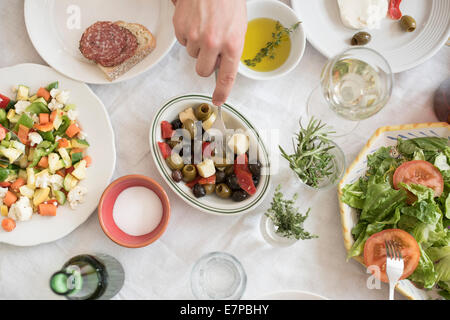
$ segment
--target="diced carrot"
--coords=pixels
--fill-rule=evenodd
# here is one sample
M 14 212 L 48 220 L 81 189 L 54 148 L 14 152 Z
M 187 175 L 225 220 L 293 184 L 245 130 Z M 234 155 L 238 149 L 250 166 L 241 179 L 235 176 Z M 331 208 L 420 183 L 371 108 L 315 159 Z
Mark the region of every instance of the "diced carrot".
M 86 167 L 89 167 L 92 163 L 92 159 L 89 155 L 85 155 L 87 156 L 83 157 L 83 160 L 87 161 L 86 162 Z
M 39 116 L 39 122 L 41 125 L 46 124 L 50 122 L 50 118 L 48 113 L 40 113 Z
M 6 219 L 3 219 L 1 224 L 3 229 L 7 232 L 10 232 L 15 229 L 16 225 L 15 221 L 13 219 L 9 218 L 4 218 Z
M 50 92 L 44 88 L 43 87 L 39 88 L 39 89 L 36 94 L 38 97 L 42 97 L 47 101 L 51 100 L 50 99 Z
M 65 138 L 60 138 L 62 139 L 58 140 L 58 148 L 65 148 L 69 146 L 69 141 Z
M 14 203 L 17 201 L 17 197 L 13 192 L 9 191 L 8 190 L 3 200 L 3 203 L 9 207 Z
M 11 186 L 11 183 L 9 182 L 0 182 L 0 187 L 7 187 Z
M 53 130 L 53 123 L 51 122 L 49 122 L 45 124 L 35 124 L 34 127 L 36 129 L 43 132 L 48 132 Z
M 45 216 L 56 216 L 57 206 L 53 205 L 55 204 L 50 203 L 44 204 L 46 203 L 42 203 L 38 205 L 38 211 L 40 215 Z
M 11 184 L 11 188 L 14 192 L 18 192 L 20 191 L 19 188 L 26 184 L 26 180 L 21 177 L 19 177 Z
M 52 111 L 49 118 L 50 120 L 50 122 L 54 122 L 55 119 L 58 113 L 58 112 L 59 111 L 56 110 Z
M 72 123 L 67 129 L 65 133 L 67 133 L 65 134 L 71 138 L 73 137 L 80 132 L 80 128 L 74 123 Z
M 66 174 L 64 169 L 56 171 L 56 174 L 60 175 L 61 177 L 65 177 Z
M 47 156 L 43 156 L 38 163 L 38 166 L 42 168 L 48 168 L 48 158 Z
M 20 140 L 23 144 L 27 144 L 28 142 L 28 138 L 29 128 L 25 126 L 21 125 L 19 125 L 19 128 L 17 136 L 18 136 Z

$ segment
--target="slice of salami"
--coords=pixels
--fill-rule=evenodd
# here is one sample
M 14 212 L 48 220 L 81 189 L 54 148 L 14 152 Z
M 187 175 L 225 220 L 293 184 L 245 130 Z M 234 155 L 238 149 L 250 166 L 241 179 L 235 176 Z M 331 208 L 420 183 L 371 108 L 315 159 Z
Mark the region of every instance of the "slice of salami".
M 112 67 L 120 64 L 134 55 L 136 51 L 138 46 L 138 42 L 136 36 L 126 28 L 121 27 L 122 31 L 126 36 L 126 41 L 119 55 L 115 56 L 116 57 L 101 59 L 97 60 L 98 63 L 105 67 Z
M 120 55 L 127 42 L 127 35 L 120 26 L 108 21 L 99 21 L 87 28 L 83 34 L 80 41 L 80 52 L 88 59 L 98 62 L 113 59 Z

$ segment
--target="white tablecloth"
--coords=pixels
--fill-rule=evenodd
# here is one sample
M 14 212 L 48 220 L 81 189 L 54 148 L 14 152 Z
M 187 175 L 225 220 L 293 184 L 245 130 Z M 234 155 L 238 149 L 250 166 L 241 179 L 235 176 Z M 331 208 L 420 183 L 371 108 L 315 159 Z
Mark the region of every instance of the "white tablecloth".
M 257 210 L 241 216 L 225 217 L 207 215 L 189 207 L 170 190 L 158 173 L 149 151 L 148 131 L 153 114 L 168 98 L 182 94 L 196 92 L 211 94 L 215 83 L 214 78 L 201 78 L 195 74 L 195 62 L 180 45 L 176 44 L 168 55 L 153 69 L 130 81 L 109 85 L 90 86 L 107 107 L 115 133 L 117 152 L 117 163 L 114 178 L 135 173 L 147 175 L 158 181 L 166 190 L 171 200 L 172 214 L 168 228 L 160 240 L 145 248 L 129 249 L 116 245 L 105 236 L 101 229 L 95 211 L 86 223 L 64 238 L 54 242 L 33 247 L 18 247 L 0 244 L 0 299 L 56 299 L 48 285 L 49 276 L 71 257 L 83 253 L 103 252 L 112 255 L 122 262 L 126 273 L 126 283 L 115 299 L 193 299 L 190 289 L 190 272 L 195 261 L 209 251 L 225 251 L 235 255 L 242 263 L 249 278 L 244 298 L 251 299 L 271 292 L 291 289 L 309 291 L 334 299 L 385 299 L 388 295 L 387 285 L 378 290 L 368 290 L 366 284 L 368 277 L 363 267 L 354 261 L 346 261 L 337 198 L 335 189 L 319 193 L 309 192 L 302 188 L 284 161 L 280 160 L 281 170 L 273 179 L 272 188 L 281 182 L 287 195 L 300 192 L 298 204 L 302 206 L 312 206 L 313 210 L 305 225 L 308 230 L 319 235 L 319 239 L 300 241 L 288 248 L 274 248 L 264 241 L 259 230 L 260 218 L 271 202 L 271 193 Z M 239 76 L 228 102 L 232 103 L 260 129 L 280 129 L 286 147 L 290 147 L 290 137 L 298 128 L 297 122 L 308 95 L 317 83 L 320 71 L 326 59 L 308 44 L 303 59 L 295 70 L 283 78 L 275 81 L 258 82 Z M 346 153 L 348 165 L 374 131 L 383 125 L 436 121 L 432 108 L 433 91 L 450 75 L 450 48 L 444 47 L 432 58 L 420 66 L 395 76 L 395 87 L 391 100 L 381 112 L 362 124 L 355 133 L 337 141 Z M 0 5 L 0 68 L 26 62 L 45 64 L 33 47 L 27 35 L 23 15 L 23 1 L 1 0 Z M 289 103 L 295 91 L 298 108 Z

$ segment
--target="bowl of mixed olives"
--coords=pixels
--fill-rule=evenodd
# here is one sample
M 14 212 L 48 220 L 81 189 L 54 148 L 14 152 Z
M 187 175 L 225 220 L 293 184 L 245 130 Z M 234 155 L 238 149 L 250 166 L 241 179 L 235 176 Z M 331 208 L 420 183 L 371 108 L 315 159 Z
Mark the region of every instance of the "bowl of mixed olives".
M 150 130 L 150 149 L 158 170 L 171 189 L 188 204 L 204 212 L 221 215 L 240 214 L 256 208 L 263 200 L 268 190 L 270 179 L 270 163 L 266 148 L 253 125 L 235 108 L 227 103 L 222 106 L 222 116 L 227 128 L 227 136 L 223 138 L 224 144 L 220 143 L 212 127 L 217 117 L 217 109 L 212 103 L 211 97 L 199 94 L 193 94 L 176 97 L 170 100 L 161 107 L 154 117 Z

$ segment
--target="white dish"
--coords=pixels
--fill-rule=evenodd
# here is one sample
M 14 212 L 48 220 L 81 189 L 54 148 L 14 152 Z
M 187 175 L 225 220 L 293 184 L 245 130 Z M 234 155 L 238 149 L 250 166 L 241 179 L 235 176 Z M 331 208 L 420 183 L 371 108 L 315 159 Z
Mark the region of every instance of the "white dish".
M 262 202 L 267 193 L 270 183 L 270 168 L 269 157 L 266 149 L 256 130 L 250 122 L 232 106 L 227 103 L 223 105 L 222 110 L 223 118 L 227 129 L 244 129 L 248 134 L 250 141 L 250 145 L 258 145 L 258 158 L 262 165 L 262 174 L 257 189 L 256 193 L 245 200 L 240 202 L 235 202 L 231 199 L 222 199 L 213 194 L 199 198 L 194 197 L 192 190 L 183 182 L 175 183 L 171 177 L 171 170 L 167 165 L 164 160 L 159 149 L 157 142 L 163 141 L 161 134 L 160 123 L 165 120 L 171 122 L 176 119 L 179 113 L 189 107 L 193 107 L 203 103 L 207 103 L 212 105 L 212 98 L 201 94 L 190 94 L 173 98 L 164 104 L 156 114 L 153 119 L 150 130 L 149 135 L 150 150 L 158 171 L 169 186 L 178 196 L 191 206 L 207 213 L 219 215 L 226 215 L 241 214 L 254 209 Z
M 367 46 L 380 52 L 389 62 L 394 73 L 401 72 L 419 65 L 435 54 L 446 42 L 450 34 L 450 0 L 408 0 L 401 3 L 400 8 L 403 14 L 412 16 L 416 20 L 417 26 L 416 31 L 409 33 L 401 30 L 399 22 L 387 17 L 381 21 L 380 29 L 371 30 L 367 31 L 372 35 L 372 40 Z M 358 31 L 344 26 L 341 20 L 337 0 L 317 0 L 313 1 L 291 0 L 292 5 L 302 21 L 309 42 L 326 57 L 331 58 L 350 46 L 350 41 L 353 35 Z
M 322 296 L 312 293 L 303 291 L 293 290 L 289 290 L 285 291 L 279 291 L 264 295 L 258 299 L 262 300 L 328 300 L 328 299 Z
M 296 31 L 291 34 L 291 51 L 287 60 L 278 68 L 272 71 L 266 72 L 261 72 L 250 69 L 244 63 L 240 62 L 238 72 L 246 77 L 257 80 L 266 80 L 280 77 L 288 73 L 297 66 L 303 55 L 306 44 L 306 39 L 302 24 L 300 24 Z M 289 27 L 298 22 L 300 19 L 293 10 L 282 2 L 270 0 L 253 0 L 247 2 L 247 17 L 248 21 L 258 18 L 269 18 L 280 21 L 283 26 Z
M 97 66 L 83 57 L 79 51 L 79 41 L 86 28 L 97 21 L 114 21 L 121 20 L 132 23 L 140 23 L 148 28 L 156 38 L 156 48 L 143 60 L 126 73 L 112 83 L 130 79 L 146 71 L 155 65 L 168 53 L 175 41 L 172 19 L 174 7 L 171 1 L 163 0 L 129 0 L 125 1 L 89 0 L 25 0 L 24 10 L 26 27 L 30 38 L 34 46 L 43 59 L 53 68 L 71 78 L 88 83 L 103 84 L 111 83 Z M 80 23 L 76 24 L 78 17 Z
M 59 207 L 57 216 L 51 217 L 36 215 L 29 221 L 19 222 L 13 232 L 8 233 L 0 229 L 0 243 L 6 243 L 19 246 L 30 246 L 57 240 L 67 235 L 84 222 L 96 208 L 104 189 L 108 186 L 114 170 L 116 156 L 113 130 L 105 108 L 103 104 L 87 85 L 67 78 L 58 73 L 49 67 L 35 64 L 21 64 L 0 70 L 0 92 L 5 95 L 14 98 L 11 89 L 13 85 L 22 84 L 30 87 L 30 92 L 36 92 L 38 88 L 59 80 L 59 87 L 70 91 L 69 103 L 76 104 L 79 115 L 80 124 L 87 137 L 90 146 L 87 152 L 93 159 L 92 165 L 87 169 L 87 178 L 79 183 L 88 189 L 84 202 L 73 211 L 67 204 Z

